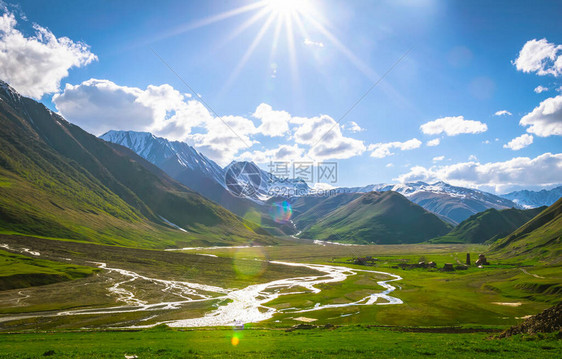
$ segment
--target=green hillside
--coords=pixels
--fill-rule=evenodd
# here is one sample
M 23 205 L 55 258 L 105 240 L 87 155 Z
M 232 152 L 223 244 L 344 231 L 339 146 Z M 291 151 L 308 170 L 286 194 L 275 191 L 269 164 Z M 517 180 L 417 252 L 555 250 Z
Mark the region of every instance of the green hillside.
M 558 264 L 562 263 L 562 197 L 559 200 L 528 222 L 506 237 L 497 241 L 491 248 L 491 252 L 507 258 L 517 257 L 527 260 L 539 260 L 551 263 Z
M 40 104 L 3 87 L 0 94 L 0 232 L 17 233 L 121 245 L 159 247 L 237 243 L 253 241 L 268 242 L 268 238 L 257 233 L 260 229 L 169 178 L 165 173 L 124 147 L 110 144 L 69 123 Z
M 305 229 L 327 214 L 361 196 L 363 194 L 355 193 L 341 193 L 329 196 L 307 196 L 292 198 L 291 205 L 293 212 L 293 221 L 299 230 Z
M 498 210 L 493 208 L 473 215 L 458 225 L 449 233 L 445 235 L 431 240 L 432 243 L 479 243 L 492 242 L 509 234 L 530 220 L 544 210 L 546 207 L 525 210 L 513 209 Z
M 419 243 L 449 232 L 452 227 L 436 216 L 410 201 L 405 197 L 395 192 L 389 191 L 387 192 L 370 192 L 340 207 L 318 220 L 301 234 L 302 238 L 325 240 L 352 243 L 369 243 L 386 244 Z

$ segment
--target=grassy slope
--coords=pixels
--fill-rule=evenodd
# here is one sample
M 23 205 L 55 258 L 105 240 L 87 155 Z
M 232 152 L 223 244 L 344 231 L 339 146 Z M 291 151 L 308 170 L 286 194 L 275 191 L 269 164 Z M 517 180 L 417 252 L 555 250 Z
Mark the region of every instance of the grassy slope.
M 194 242 L 200 245 L 254 241 L 268 241 L 268 239 L 255 233 L 258 229 L 174 181 L 158 169 L 123 147 L 111 145 L 89 134 L 47 110 L 43 105 L 26 98 L 10 98 L 5 96 L 0 105 L 0 231 L 12 232 L 134 246 L 138 245 L 156 247 L 183 245 Z M 161 220 L 160 216 L 188 230 L 188 234 L 167 225 Z
M 294 198 L 291 203 L 293 211 L 293 220 L 296 226 L 301 230 L 306 229 L 327 214 L 361 196 L 363 194 L 349 193 L 339 193 L 341 194 L 332 195 L 327 197 L 323 196 L 311 196 Z
M 452 228 L 436 216 L 410 201 L 403 196 L 395 192 L 390 191 L 381 193 L 375 192 L 368 193 L 331 212 L 304 231 L 300 237 L 305 238 L 327 240 L 355 243 L 371 243 L 384 244 L 415 243 L 424 241 L 446 233 Z
M 431 240 L 430 243 L 479 243 L 492 242 L 509 234 L 530 220 L 544 210 L 546 207 L 525 210 L 513 209 L 497 210 L 492 208 L 480 213 L 473 215 L 461 223 L 449 233 L 445 235 Z
M 510 258 L 521 258 L 530 259 L 532 258 L 554 264 L 558 264 L 562 263 L 562 198 L 556 202 L 534 218 L 506 237 L 496 242 L 491 249 L 491 253 L 501 257 Z
M 18 288 L 24 288 L 37 285 L 42 285 L 85 277 L 99 270 L 98 269 L 84 266 L 59 263 L 53 261 L 16 254 L 2 250 L 0 250 L 0 291 Z
M 17 358 L 40 357 L 46 352 L 53 351 L 51 358 L 122 358 L 124 354 L 134 354 L 142 358 L 342 358 L 425 358 L 429 357 L 448 358 L 556 358 L 562 348 L 561 342 L 552 334 L 540 338 L 518 337 L 499 340 L 485 340 L 491 333 L 466 333 L 460 334 L 399 332 L 387 329 L 358 327 L 349 327 L 332 330 L 303 330 L 289 333 L 277 330 L 251 330 L 235 331 L 231 329 L 215 330 L 176 331 L 160 329 L 131 332 L 53 333 L 2 335 L 0 342 L 0 358 Z M 232 345 L 233 336 L 239 339 L 238 345 Z

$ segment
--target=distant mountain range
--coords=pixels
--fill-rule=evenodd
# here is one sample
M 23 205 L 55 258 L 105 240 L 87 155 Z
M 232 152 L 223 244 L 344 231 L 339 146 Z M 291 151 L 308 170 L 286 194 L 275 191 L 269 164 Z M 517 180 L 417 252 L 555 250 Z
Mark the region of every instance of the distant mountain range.
M 412 202 L 402 195 L 393 191 L 373 192 L 366 193 L 351 201 L 341 205 L 332 211 L 310 223 L 299 237 L 304 238 L 347 243 L 355 243 L 366 244 L 370 243 L 383 244 L 399 244 L 423 242 L 435 237 L 448 233 L 452 227 L 433 214 Z M 336 198 L 344 199 L 343 194 Z
M 518 205 L 524 208 L 532 208 L 544 206 L 549 206 L 556 202 L 560 198 L 562 197 L 562 186 L 559 186 L 550 190 L 533 191 L 527 190 L 517 191 L 502 195 L 501 196 L 512 201 Z
M 431 240 L 432 243 L 490 243 L 511 233 L 543 211 L 546 207 L 542 207 L 524 210 L 514 208 L 499 210 L 492 208 L 474 215 L 462 222 L 449 233 L 443 236 Z
M 458 224 L 472 215 L 486 210 L 490 208 L 501 209 L 518 207 L 515 203 L 510 200 L 485 192 L 478 190 L 453 186 L 443 182 L 438 182 L 431 184 L 423 182 L 413 182 L 415 183 L 395 184 L 379 184 L 362 187 L 342 188 L 337 189 L 341 192 L 350 193 L 363 193 L 373 191 L 392 191 L 397 192 L 403 195 L 413 202 L 434 213 L 453 224 Z
M 125 147 L 103 141 L 71 124 L 36 101 L 21 96 L 6 83 L 0 81 L 0 231 L 112 244 L 155 247 L 244 243 L 255 241 L 263 243 L 272 242 L 258 226 L 240 218 L 172 179 L 163 171 Z
M 278 223 L 273 223 L 267 214 L 272 200 L 284 200 L 290 197 L 311 197 L 310 200 L 296 201 L 292 200 L 297 207 L 304 202 L 311 203 L 318 200 L 307 183 L 299 179 L 284 180 L 272 175 L 250 162 L 247 162 L 259 171 L 260 183 L 252 194 L 241 198 L 232 194 L 225 184 L 225 177 L 232 165 L 240 165 L 244 162 L 234 162 L 223 168 L 184 142 L 166 140 L 145 132 L 123 131 L 110 131 L 100 137 L 104 140 L 125 146 L 152 163 L 159 167 L 176 180 L 224 207 L 241 216 L 245 216 L 249 211 L 257 211 L 261 222 L 268 227 L 279 227 Z M 455 225 L 475 214 L 491 208 L 500 209 L 528 207 L 519 205 L 512 200 L 474 189 L 452 186 L 443 182 L 432 183 L 416 182 L 403 184 L 378 184 L 361 187 L 337 188 L 334 192 L 345 193 L 365 193 L 373 191 L 395 191 L 405 196 L 411 201 L 436 214 L 443 220 Z M 287 224 L 282 232 L 290 234 L 303 228 L 298 225 L 303 221 L 298 218 L 300 213 L 299 208 L 293 208 L 293 219 L 297 227 Z M 544 204 L 540 201 L 535 201 L 539 206 Z M 337 206 L 338 200 L 330 202 Z M 324 203 L 323 206 L 329 207 L 330 203 Z

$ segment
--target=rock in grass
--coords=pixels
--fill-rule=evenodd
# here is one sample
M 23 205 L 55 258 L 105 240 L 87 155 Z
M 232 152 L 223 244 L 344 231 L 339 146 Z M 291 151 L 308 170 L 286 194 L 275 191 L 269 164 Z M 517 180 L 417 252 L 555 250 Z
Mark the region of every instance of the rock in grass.
M 499 338 L 503 338 L 519 334 L 525 334 L 548 333 L 558 331 L 562 331 L 562 302 L 555 306 L 547 309 L 540 313 L 527 319 L 523 322 L 504 331 L 497 336 Z

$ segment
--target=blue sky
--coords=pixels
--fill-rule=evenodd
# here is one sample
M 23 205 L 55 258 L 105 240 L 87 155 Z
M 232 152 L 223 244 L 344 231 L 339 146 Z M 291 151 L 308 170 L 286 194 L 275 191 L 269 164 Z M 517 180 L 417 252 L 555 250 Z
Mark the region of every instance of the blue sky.
M 562 86 L 562 32 L 559 21 L 562 5 L 559 1 L 376 1 L 304 0 L 281 3 L 274 1 L 81 1 L 24 1 L 4 6 L 4 29 L 0 25 L 0 36 L 6 61 L 0 63 L 0 75 L 20 92 L 35 97 L 69 120 L 98 135 L 111 128 L 151 131 L 166 138 L 184 140 L 223 165 L 234 159 L 253 159 L 266 169 L 268 160 L 291 160 L 338 161 L 338 186 L 356 186 L 374 183 L 419 180 L 440 180 L 502 193 L 510 189 L 548 187 L 562 182 L 562 98 L 558 89 Z M 51 57 L 28 54 L 18 46 L 16 30 L 23 39 L 54 53 Z M 178 77 L 158 59 L 153 50 L 210 105 L 211 111 L 205 109 Z M 394 64 L 392 71 L 358 103 L 373 84 Z M 45 80 L 41 88 L 32 78 L 34 71 Z M 38 39 L 33 23 L 43 28 L 43 39 Z M 334 125 L 324 144 L 313 146 Z M 9 65 L 17 55 L 30 59 Z M 215 116 L 214 111 L 229 124 L 229 128 Z M 512 115 L 494 115 L 503 109 Z M 75 47 L 61 40 L 65 36 Z M 56 40 L 44 39 L 50 33 Z

